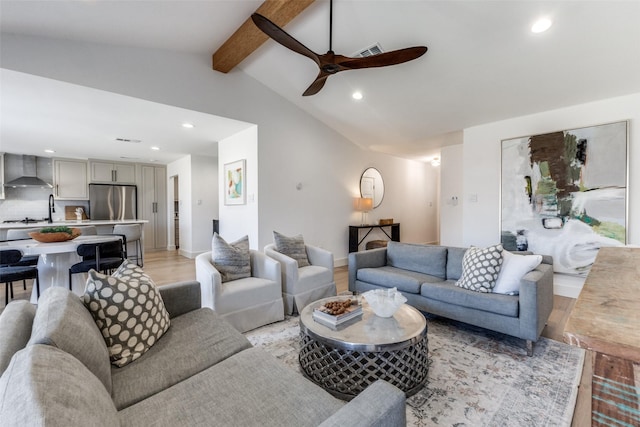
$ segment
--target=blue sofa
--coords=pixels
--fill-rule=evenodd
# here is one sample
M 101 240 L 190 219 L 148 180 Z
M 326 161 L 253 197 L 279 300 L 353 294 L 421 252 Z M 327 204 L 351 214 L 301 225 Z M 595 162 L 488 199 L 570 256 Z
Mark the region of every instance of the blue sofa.
M 422 311 L 513 336 L 525 340 L 528 355 L 533 355 L 533 344 L 539 337 L 553 308 L 553 259 L 543 255 L 542 263 L 522 278 L 518 295 L 476 292 L 459 287 L 454 284 L 462 276 L 462 260 L 467 248 L 389 242 L 387 248 L 349 253 L 349 291 L 360 293 L 379 288 L 396 288 L 408 299 L 407 303 Z

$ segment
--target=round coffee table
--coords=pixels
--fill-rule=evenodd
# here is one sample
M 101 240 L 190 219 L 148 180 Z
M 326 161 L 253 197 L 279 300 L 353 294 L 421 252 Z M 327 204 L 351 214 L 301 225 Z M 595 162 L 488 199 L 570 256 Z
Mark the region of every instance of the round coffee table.
M 364 300 L 362 320 L 353 320 L 335 330 L 314 321 L 312 314 L 314 309 L 328 301 L 346 298 L 332 297 L 320 300 L 310 304 L 303 309 L 300 315 L 301 346 L 299 360 L 302 370 L 307 377 L 338 398 L 349 400 L 353 398 L 378 379 L 383 379 L 404 391 L 407 396 L 411 396 L 423 387 L 427 379 L 428 369 L 428 345 L 426 320 L 418 310 L 406 304 L 402 305 L 392 318 L 384 318 L 376 316 Z

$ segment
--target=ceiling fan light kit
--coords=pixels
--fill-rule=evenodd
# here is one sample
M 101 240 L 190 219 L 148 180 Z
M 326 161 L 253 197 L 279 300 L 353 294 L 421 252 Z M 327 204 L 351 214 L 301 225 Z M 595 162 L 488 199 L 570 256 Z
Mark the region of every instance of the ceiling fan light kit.
M 354 58 L 335 54 L 332 49 L 332 29 L 333 1 L 330 0 L 330 8 L 329 49 L 327 53 L 321 55 L 314 52 L 301 43 L 263 15 L 255 13 L 250 16 L 257 27 L 272 39 L 285 47 L 314 61 L 319 68 L 319 73 L 316 78 L 303 94 L 304 97 L 317 94 L 324 86 L 328 77 L 339 72 L 348 70 L 387 66 L 399 64 L 419 58 L 427 52 L 427 46 L 418 46 L 362 57 Z

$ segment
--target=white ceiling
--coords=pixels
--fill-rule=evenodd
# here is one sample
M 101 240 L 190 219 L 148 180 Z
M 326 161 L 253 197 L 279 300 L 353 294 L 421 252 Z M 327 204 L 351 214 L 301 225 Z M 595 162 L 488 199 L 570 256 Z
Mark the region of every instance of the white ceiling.
M 419 158 L 433 155 L 440 146 L 461 142 L 460 131 L 469 126 L 640 91 L 640 1 L 488 1 L 334 0 L 333 50 L 346 56 L 378 42 L 386 51 L 417 45 L 429 46 L 428 54 L 417 60 L 392 67 L 343 72 L 331 77 L 320 94 L 310 97 L 300 96 L 317 74 L 315 63 L 269 40 L 238 67 L 361 146 L 400 156 Z M 13 1 L 0 0 L 2 32 L 122 45 L 168 49 L 210 56 L 262 2 L 245 0 L 221 1 Z M 328 51 L 328 0 L 318 0 L 287 26 L 286 31 L 319 54 Z M 4 100 L 8 88 L 2 74 L 2 146 L 14 140 L 5 140 L 5 125 L 18 116 L 5 115 L 13 106 Z M 555 22 L 548 32 L 535 35 L 528 30 L 535 19 L 547 15 Z M 129 128 L 117 118 L 126 137 L 147 140 L 133 135 L 143 129 Z M 355 88 L 365 93 L 362 102 L 349 98 Z M 201 149 L 213 140 L 211 133 L 195 144 Z M 106 138 L 115 136 L 116 130 L 101 128 Z M 162 127 L 166 121 L 151 120 L 150 127 Z M 85 107 L 87 131 L 93 126 Z

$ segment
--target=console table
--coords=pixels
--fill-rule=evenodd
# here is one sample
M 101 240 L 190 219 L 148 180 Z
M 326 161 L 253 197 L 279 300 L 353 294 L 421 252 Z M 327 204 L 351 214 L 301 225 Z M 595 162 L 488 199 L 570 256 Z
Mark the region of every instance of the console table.
M 400 242 L 400 223 L 392 223 L 394 224 L 378 225 L 373 224 L 369 225 L 363 225 L 349 226 L 349 252 L 356 252 L 359 250 L 359 246 L 374 229 L 380 229 L 392 241 Z M 360 240 L 359 235 L 359 231 L 362 229 L 368 230 L 366 233 Z M 390 227 L 391 235 L 385 229 L 385 227 Z

